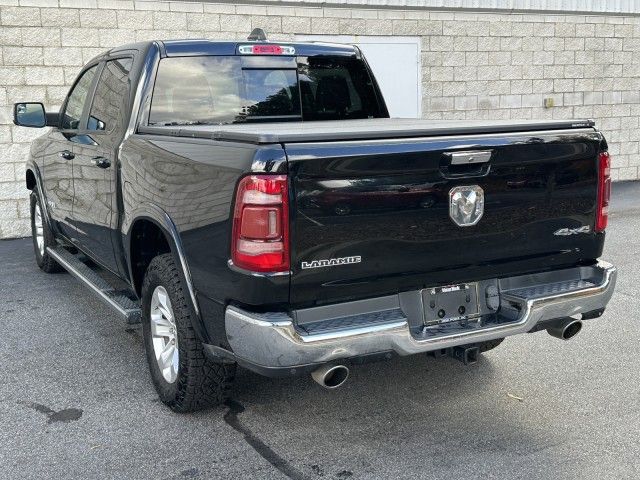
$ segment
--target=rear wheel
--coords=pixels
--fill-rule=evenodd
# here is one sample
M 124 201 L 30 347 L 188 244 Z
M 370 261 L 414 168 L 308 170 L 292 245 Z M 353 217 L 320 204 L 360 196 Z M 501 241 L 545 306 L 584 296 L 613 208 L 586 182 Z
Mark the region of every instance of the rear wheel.
M 192 324 L 194 317 L 186 298 L 178 270 L 171 254 L 164 254 L 153 258 L 147 270 L 142 287 L 143 333 L 146 353 L 152 379 L 155 387 L 162 401 L 175 411 L 186 412 L 198 410 L 224 402 L 228 396 L 231 385 L 235 376 L 236 364 L 226 364 L 214 362 L 206 357 L 202 344 L 198 338 Z
M 44 217 L 40 199 L 37 193 L 33 191 L 30 196 L 31 208 L 31 223 L 32 237 L 36 261 L 40 269 L 47 273 L 56 273 L 63 270 L 61 266 L 51 257 L 47 251 L 47 247 L 52 247 L 56 245 L 55 239 Z

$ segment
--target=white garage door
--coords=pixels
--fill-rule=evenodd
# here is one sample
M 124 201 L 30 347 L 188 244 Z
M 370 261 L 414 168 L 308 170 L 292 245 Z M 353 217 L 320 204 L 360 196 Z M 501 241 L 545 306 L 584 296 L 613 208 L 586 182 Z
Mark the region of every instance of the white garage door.
M 298 35 L 295 40 L 304 41 L 317 41 L 354 44 L 361 48 L 375 75 L 387 104 L 391 116 L 401 118 L 419 118 L 421 114 L 421 78 L 420 55 L 420 39 L 416 37 L 349 36 L 315 35 Z

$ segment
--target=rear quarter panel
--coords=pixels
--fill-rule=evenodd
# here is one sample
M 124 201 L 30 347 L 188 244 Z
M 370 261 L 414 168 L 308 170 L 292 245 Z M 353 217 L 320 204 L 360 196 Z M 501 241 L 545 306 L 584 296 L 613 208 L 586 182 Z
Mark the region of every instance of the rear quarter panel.
M 230 302 L 242 305 L 266 307 L 288 302 L 289 288 L 289 276 L 267 278 L 257 277 L 233 270 L 229 266 L 233 200 L 238 179 L 251 172 L 286 173 L 286 163 L 283 149 L 279 146 L 260 147 L 246 144 L 198 139 L 143 135 L 133 135 L 126 140 L 120 155 L 120 174 L 122 189 L 122 220 L 121 232 L 125 241 L 136 219 L 156 216 L 158 209 L 166 213 L 175 225 L 181 240 L 198 298 L 205 302 L 213 302 L 220 307 Z

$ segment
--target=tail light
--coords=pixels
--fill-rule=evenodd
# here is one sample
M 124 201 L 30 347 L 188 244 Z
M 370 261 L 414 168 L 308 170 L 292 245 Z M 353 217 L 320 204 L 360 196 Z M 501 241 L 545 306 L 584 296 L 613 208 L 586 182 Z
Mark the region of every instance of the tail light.
M 289 260 L 288 192 L 286 175 L 251 175 L 241 179 L 238 186 L 234 211 L 231 256 L 234 264 L 238 267 L 257 272 L 277 272 L 288 271 L 290 267 Z
M 605 151 L 599 154 L 598 171 L 598 194 L 596 218 L 595 231 L 598 232 L 603 232 L 606 228 L 608 224 L 608 214 L 611 189 L 610 166 L 611 159 L 609 153 Z

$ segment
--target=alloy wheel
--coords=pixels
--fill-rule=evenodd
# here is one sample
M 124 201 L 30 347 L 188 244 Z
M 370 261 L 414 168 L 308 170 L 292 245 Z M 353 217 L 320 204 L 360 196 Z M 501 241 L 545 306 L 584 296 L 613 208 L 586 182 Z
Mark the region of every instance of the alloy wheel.
M 43 220 L 40 206 L 39 201 L 36 201 L 34 211 L 34 225 L 35 229 L 34 233 L 37 247 L 39 253 L 41 257 L 44 256 L 45 250 L 44 232 L 43 225 Z
M 157 286 L 153 292 L 151 300 L 150 311 L 150 322 L 153 348 L 155 357 L 163 377 L 169 383 L 174 383 L 177 378 L 179 366 L 179 355 L 177 330 L 175 322 L 175 318 L 170 299 L 166 289 L 162 286 Z

